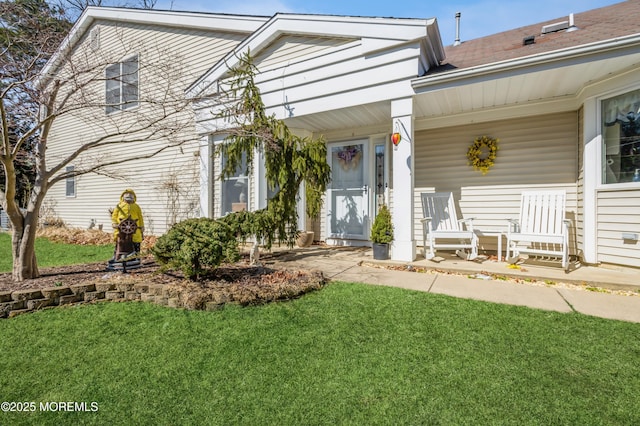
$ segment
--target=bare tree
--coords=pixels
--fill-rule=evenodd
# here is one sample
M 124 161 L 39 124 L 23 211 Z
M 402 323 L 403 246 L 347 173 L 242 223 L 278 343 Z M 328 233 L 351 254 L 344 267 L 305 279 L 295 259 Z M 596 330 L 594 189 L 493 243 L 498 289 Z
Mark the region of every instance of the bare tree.
M 2 74 L 0 82 L 0 111 L 2 130 L 0 142 L 0 160 L 5 172 L 5 189 L 0 192 L 2 206 L 6 211 L 12 227 L 13 278 L 18 281 L 39 276 L 35 252 L 35 237 L 40 209 L 50 188 L 61 181 L 90 173 L 117 177 L 133 161 L 153 157 L 166 150 L 193 140 L 193 123 L 190 105 L 183 92 L 188 74 L 182 68 L 184 63 L 177 52 L 166 51 L 152 41 L 129 43 L 121 29 L 114 29 L 117 42 L 97 49 L 91 37 L 72 45 L 67 38 L 56 50 L 58 34 L 55 30 L 42 25 L 41 15 L 24 12 L 19 18 L 36 30 L 27 35 L 17 33 L 3 20 L 6 38 L 1 49 Z M 36 176 L 26 210 L 21 210 L 16 202 L 16 161 L 18 152 L 27 141 L 32 141 Z M 37 54 L 21 55 L 15 54 L 19 46 L 28 42 Z M 20 131 L 13 136 L 8 129 L 16 127 L 12 117 L 20 117 Z M 80 134 L 64 134 L 70 123 L 82 130 Z M 51 57 L 42 70 L 42 60 Z M 56 140 L 56 145 L 51 148 L 49 140 Z

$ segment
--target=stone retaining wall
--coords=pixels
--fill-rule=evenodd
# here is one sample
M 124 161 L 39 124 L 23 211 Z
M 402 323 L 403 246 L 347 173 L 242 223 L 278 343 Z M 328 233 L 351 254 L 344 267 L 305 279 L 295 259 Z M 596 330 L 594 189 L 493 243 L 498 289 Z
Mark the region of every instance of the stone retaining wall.
M 48 307 L 91 302 L 102 300 L 140 300 L 175 307 L 181 307 L 180 299 L 169 297 L 165 284 L 121 283 L 99 283 L 95 284 L 80 284 L 68 286 L 51 287 L 37 290 L 0 291 L 0 318 L 11 318 L 22 313 L 34 311 Z

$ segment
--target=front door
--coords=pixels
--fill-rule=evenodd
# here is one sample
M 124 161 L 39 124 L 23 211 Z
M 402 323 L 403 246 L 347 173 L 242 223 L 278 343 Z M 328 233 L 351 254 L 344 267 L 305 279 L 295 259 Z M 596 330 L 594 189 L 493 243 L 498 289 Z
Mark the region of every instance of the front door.
M 356 240 L 368 240 L 370 215 L 369 210 L 370 203 L 369 194 L 369 169 L 368 164 L 369 140 L 359 140 L 343 143 L 329 144 L 328 161 L 331 167 L 331 181 L 328 193 L 328 238 L 333 239 Z

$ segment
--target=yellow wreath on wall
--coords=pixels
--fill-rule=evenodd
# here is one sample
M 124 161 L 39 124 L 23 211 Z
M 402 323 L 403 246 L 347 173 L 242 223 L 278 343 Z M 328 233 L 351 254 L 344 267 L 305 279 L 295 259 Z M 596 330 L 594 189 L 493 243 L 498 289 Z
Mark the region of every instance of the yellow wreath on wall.
M 488 136 L 483 136 L 475 139 L 474 141 L 470 146 L 467 152 L 468 164 L 472 166 L 474 170 L 479 171 L 484 175 L 489 172 L 489 170 L 494 164 L 496 157 L 497 157 L 498 145 L 499 140 Z

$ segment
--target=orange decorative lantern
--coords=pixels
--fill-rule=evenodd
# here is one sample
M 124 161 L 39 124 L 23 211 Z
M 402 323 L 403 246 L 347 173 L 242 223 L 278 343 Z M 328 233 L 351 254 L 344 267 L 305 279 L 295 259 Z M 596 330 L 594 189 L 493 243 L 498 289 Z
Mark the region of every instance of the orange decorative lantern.
M 400 142 L 401 141 L 401 137 L 400 133 L 396 132 L 392 134 L 391 139 L 392 142 L 394 146 L 397 146 Z

